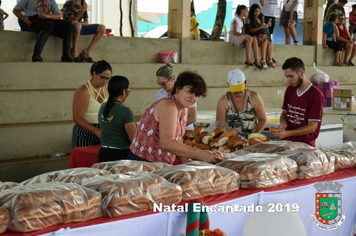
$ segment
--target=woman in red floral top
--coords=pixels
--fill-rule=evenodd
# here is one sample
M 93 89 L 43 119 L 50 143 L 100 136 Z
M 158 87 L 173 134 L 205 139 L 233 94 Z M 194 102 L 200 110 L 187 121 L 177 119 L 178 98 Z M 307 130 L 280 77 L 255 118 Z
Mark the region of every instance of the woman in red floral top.
M 185 132 L 187 116 L 187 109 L 197 102 L 200 96 L 206 97 L 207 88 L 204 79 L 195 72 L 187 71 L 180 73 L 174 86 L 173 90 L 170 95 L 159 100 L 148 106 L 145 111 L 138 126 L 133 140 L 130 147 L 131 151 L 126 159 L 139 160 L 146 160 L 152 162 L 163 162 L 171 164 L 178 158 L 182 163 L 192 158 L 210 163 L 215 163 L 219 161 L 220 157 L 210 151 L 193 148 L 183 144 L 181 140 Z

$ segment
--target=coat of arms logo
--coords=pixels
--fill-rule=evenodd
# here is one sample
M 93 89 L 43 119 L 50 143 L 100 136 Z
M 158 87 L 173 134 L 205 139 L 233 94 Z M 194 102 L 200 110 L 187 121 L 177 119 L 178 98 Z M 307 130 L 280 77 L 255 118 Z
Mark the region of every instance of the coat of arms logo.
M 345 219 L 345 215 L 342 215 L 342 195 L 339 190 L 344 186 L 336 181 L 325 181 L 323 182 L 319 182 L 313 185 L 317 191 L 315 199 L 315 215 L 313 214 L 311 215 L 313 220 L 318 227 L 324 230 L 334 230 L 340 227 L 342 223 L 343 223 Z

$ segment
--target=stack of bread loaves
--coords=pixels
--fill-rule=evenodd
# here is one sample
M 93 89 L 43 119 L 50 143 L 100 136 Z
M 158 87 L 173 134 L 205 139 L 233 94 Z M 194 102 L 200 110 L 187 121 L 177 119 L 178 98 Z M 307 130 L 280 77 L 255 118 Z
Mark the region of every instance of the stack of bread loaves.
M 307 144 L 299 142 L 295 142 L 283 140 L 284 141 L 277 141 L 263 142 L 248 146 L 244 150 L 249 152 L 258 153 L 276 153 L 289 150 L 294 150 L 298 148 L 313 149 L 311 148 L 314 148 Z
M 18 183 L 14 182 L 1 182 L 0 180 L 0 192 L 6 190 L 6 189 L 10 189 L 14 187 L 19 185 Z
M 0 234 L 4 233 L 7 229 L 7 227 L 10 221 L 11 217 L 9 211 L 7 209 L 3 208 L 0 207 Z
M 42 174 L 21 182 L 21 184 L 26 185 L 37 183 L 57 182 L 68 183 L 74 183 L 84 178 L 88 178 L 96 176 L 112 175 L 109 171 L 98 169 L 82 167 L 80 168 L 75 168 L 71 169 L 59 170 Z
M 231 170 L 210 164 L 196 161 L 192 161 L 181 165 L 172 166 L 154 171 L 152 172 L 163 177 L 169 181 L 173 183 L 179 184 L 182 188 L 183 192 L 183 200 L 189 200 L 219 194 L 230 192 L 238 190 L 238 182 L 239 175 Z
M 136 171 L 151 171 L 165 167 L 170 165 L 166 163 L 158 162 L 153 163 L 149 162 L 130 160 L 118 160 L 120 161 L 103 162 L 94 164 L 91 168 L 96 168 L 105 170 L 109 171 L 113 174 L 120 173 L 126 173 Z
M 140 172 L 133 172 L 125 174 L 118 174 L 106 176 L 98 176 L 82 180 L 81 184 L 98 192 L 102 195 L 102 209 L 105 216 L 115 217 L 153 209 L 153 204 L 171 205 L 179 203 L 182 198 L 182 190 L 180 186 L 171 183 L 159 176 L 145 171 Z
M 337 145 L 327 148 L 321 148 L 322 151 L 330 158 L 334 157 L 335 159 L 335 170 L 354 167 L 356 166 L 356 143 L 355 141 L 351 141 L 341 144 Z
M 262 188 L 275 186 L 292 180 L 297 178 L 297 171 L 298 167 L 296 162 L 284 156 L 277 154 L 253 153 L 250 153 L 242 155 L 237 156 L 224 160 L 216 165 L 223 167 L 228 168 L 237 172 L 240 176 L 240 188 L 246 188 L 250 189 L 255 188 Z
M 0 205 L 10 211 L 12 218 L 8 226 L 9 230 L 16 232 L 24 233 L 43 229 L 56 224 L 74 222 L 79 222 L 97 218 L 102 216 L 100 208 L 101 204 L 100 194 L 88 189 L 85 189 L 76 184 L 56 183 L 47 183 L 43 184 L 34 184 L 25 186 L 21 185 L 7 190 L 0 193 Z
M 287 157 L 295 161 L 298 165 L 298 179 L 307 179 L 316 177 L 334 172 L 335 162 L 335 156 L 328 156 L 323 152 L 321 150 L 312 148 L 313 149 L 298 148 L 298 149 L 281 152 L 279 154 Z

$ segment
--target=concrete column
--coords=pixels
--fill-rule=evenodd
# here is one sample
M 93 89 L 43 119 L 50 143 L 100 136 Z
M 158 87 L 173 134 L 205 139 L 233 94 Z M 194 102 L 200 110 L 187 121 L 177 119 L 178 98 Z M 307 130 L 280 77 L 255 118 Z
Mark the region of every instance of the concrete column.
M 190 0 L 169 0 L 168 22 L 168 38 L 188 38 L 190 34 Z
M 321 51 L 322 49 L 323 17 L 323 0 L 305 0 L 304 5 L 304 11 L 303 34 L 303 45 L 315 45 L 316 52 L 315 55 L 316 55 L 315 62 L 321 64 L 322 55 Z

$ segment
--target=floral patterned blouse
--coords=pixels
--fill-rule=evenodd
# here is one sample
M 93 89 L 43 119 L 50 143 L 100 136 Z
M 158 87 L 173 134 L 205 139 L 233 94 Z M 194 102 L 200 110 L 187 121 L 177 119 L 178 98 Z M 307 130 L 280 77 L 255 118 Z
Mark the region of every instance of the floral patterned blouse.
M 154 117 L 154 110 L 157 104 L 164 99 L 168 99 L 174 101 L 176 100 L 171 94 L 153 103 L 147 107 L 136 130 L 134 138 L 130 146 L 131 152 L 136 155 L 151 162 L 163 162 L 171 164 L 175 161 L 176 156 L 167 151 L 159 146 L 160 137 L 159 136 L 159 124 Z M 175 139 L 177 140 L 181 140 L 185 132 L 186 121 L 185 118 L 185 110 L 184 108 L 180 116 L 181 117 L 177 117 L 177 125 Z
M 248 89 L 244 90 L 247 94 L 247 106 L 245 110 L 243 111 L 239 111 L 239 115 L 241 119 L 246 135 L 247 136 L 255 131 L 258 121 L 255 111 L 251 104 L 250 99 L 250 93 Z M 229 96 L 230 92 L 226 93 L 227 98 L 228 108 L 226 112 L 226 121 L 230 127 L 236 131 L 237 133 L 243 137 L 245 136 L 243 131 L 241 127 L 241 123 L 237 113 L 234 111 L 232 109 Z

